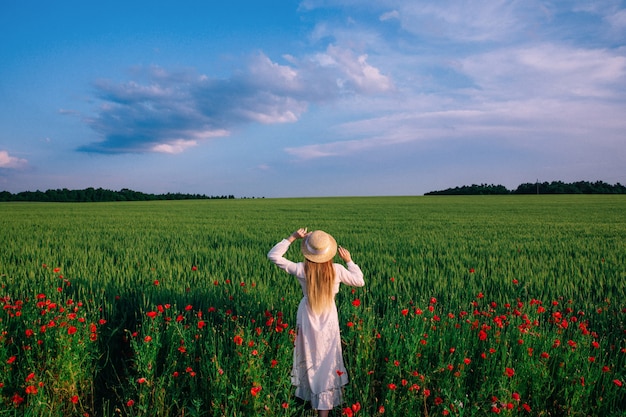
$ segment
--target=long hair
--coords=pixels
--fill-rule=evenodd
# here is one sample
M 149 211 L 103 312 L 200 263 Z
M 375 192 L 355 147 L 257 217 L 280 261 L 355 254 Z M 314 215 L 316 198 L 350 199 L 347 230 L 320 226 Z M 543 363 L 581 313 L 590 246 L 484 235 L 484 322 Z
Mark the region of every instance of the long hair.
M 332 259 L 323 263 L 317 263 L 306 260 L 305 263 L 306 288 L 308 301 L 312 311 L 316 314 L 320 314 L 330 307 L 334 300 L 334 295 L 333 291 L 335 278 L 335 272 Z

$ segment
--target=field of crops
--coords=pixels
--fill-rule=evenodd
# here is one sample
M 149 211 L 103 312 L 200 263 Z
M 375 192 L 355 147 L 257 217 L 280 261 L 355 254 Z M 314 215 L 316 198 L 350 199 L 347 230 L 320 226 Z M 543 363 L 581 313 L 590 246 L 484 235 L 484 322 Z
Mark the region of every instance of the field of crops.
M 312 414 L 294 400 L 290 379 L 295 313 L 302 294 L 296 280 L 272 265 L 265 257 L 271 246 L 300 227 L 327 230 L 350 252 L 365 274 L 365 288 L 343 287 L 337 298 L 345 359 L 350 378 L 338 416 L 480 416 L 500 414 L 510 416 L 625 416 L 626 404 L 626 199 L 622 196 L 475 196 L 471 197 L 417 197 L 270 199 L 63 204 L 47 203 L 0 203 L 0 416 L 299 416 Z M 286 255 L 295 261 L 302 258 L 295 246 Z

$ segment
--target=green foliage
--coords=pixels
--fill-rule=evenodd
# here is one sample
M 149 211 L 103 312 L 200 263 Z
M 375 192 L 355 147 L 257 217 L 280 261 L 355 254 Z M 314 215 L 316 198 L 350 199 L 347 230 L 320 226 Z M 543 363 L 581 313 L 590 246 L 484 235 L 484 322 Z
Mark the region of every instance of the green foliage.
M 478 185 L 474 184 L 470 186 L 466 186 L 456 187 L 438 191 L 432 191 L 424 194 L 427 195 L 504 195 L 512 193 L 502 185 L 484 184 Z
M 50 189 L 44 192 L 40 191 L 26 191 L 13 194 L 7 191 L 0 191 L 0 202 L 19 201 L 58 202 L 105 202 L 128 201 L 182 200 L 215 199 L 234 199 L 234 195 L 224 196 L 209 196 L 197 194 L 169 193 L 156 195 L 125 189 L 114 191 L 106 189 L 89 187 L 89 188 L 81 190 L 58 189 L 54 190 Z
M 531 183 L 526 183 L 519 185 L 517 189 L 512 193 L 519 194 L 626 194 L 626 187 L 619 183 L 611 185 L 601 181 L 592 182 L 584 181 L 580 181 L 572 183 L 564 183 L 561 181 L 551 181 L 553 182 Z
M 296 308 L 302 295 L 297 282 L 266 260 L 267 250 L 298 227 L 327 230 L 349 251 L 365 273 L 366 287 L 342 290 L 337 297 L 345 359 L 351 382 L 345 392 L 346 415 L 437 415 L 480 416 L 489 414 L 563 416 L 622 416 L 626 390 L 626 290 L 624 285 L 626 258 L 626 201 L 620 196 L 504 196 L 439 198 L 433 197 L 225 200 L 80 204 L 0 203 L 0 285 L 0 401 L 7 415 L 243 416 L 248 415 L 306 416 L 306 411 L 294 401 L 290 377 Z M 286 255 L 295 261 L 301 256 L 295 246 Z
M 551 181 L 553 182 L 533 183 L 524 183 L 520 185 L 514 190 L 509 190 L 502 185 L 485 184 L 457 187 L 425 193 L 425 195 L 495 195 L 518 194 L 626 194 L 626 187 L 619 183 L 611 185 L 601 181 L 592 182 L 584 181 L 580 181 L 572 183 L 564 183 L 561 181 Z

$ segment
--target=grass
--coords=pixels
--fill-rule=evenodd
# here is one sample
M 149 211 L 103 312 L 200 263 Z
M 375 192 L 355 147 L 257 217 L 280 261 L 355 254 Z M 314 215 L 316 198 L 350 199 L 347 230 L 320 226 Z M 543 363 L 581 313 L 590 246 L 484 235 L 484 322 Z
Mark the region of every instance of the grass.
M 298 228 L 323 229 L 333 234 L 365 272 L 366 287 L 352 290 L 344 288 L 337 297 L 346 364 L 351 378 L 340 413 L 359 415 L 586 415 L 620 416 L 624 414 L 626 350 L 625 317 L 626 199 L 621 196 L 474 196 L 470 197 L 390 197 L 177 201 L 77 204 L 33 203 L 0 203 L 0 281 L 2 285 L 0 321 L 0 400 L 5 406 L 0 415 L 123 415 L 136 416 L 301 415 L 306 412 L 295 402 L 289 380 L 295 312 L 301 296 L 295 281 L 267 261 L 266 253 L 276 242 Z M 301 256 L 294 247 L 287 256 L 297 261 Z

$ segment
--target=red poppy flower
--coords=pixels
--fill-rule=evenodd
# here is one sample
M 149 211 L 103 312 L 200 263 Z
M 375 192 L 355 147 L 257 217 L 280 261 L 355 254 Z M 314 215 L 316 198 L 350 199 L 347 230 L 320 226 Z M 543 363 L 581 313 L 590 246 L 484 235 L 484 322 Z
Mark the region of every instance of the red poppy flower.
M 515 372 L 513 368 L 507 368 L 509 367 L 505 368 L 505 373 L 509 378 L 514 376 Z
M 260 391 L 261 391 L 262 387 L 260 386 L 253 386 L 250 391 L 250 392 L 252 396 L 257 396 Z
M 238 345 L 242 345 L 243 343 L 243 338 L 241 336 L 237 335 L 233 338 L 234 343 Z
M 72 335 L 76 333 L 77 329 L 75 326 L 70 326 L 67 331 L 68 335 Z
M 352 301 L 352 305 L 356 307 L 360 306 L 361 302 L 359 301 L 361 300 L 357 298 Z
M 624 386 L 623 385 L 622 381 L 618 379 L 615 379 L 612 381 L 616 386 L 620 387 Z

